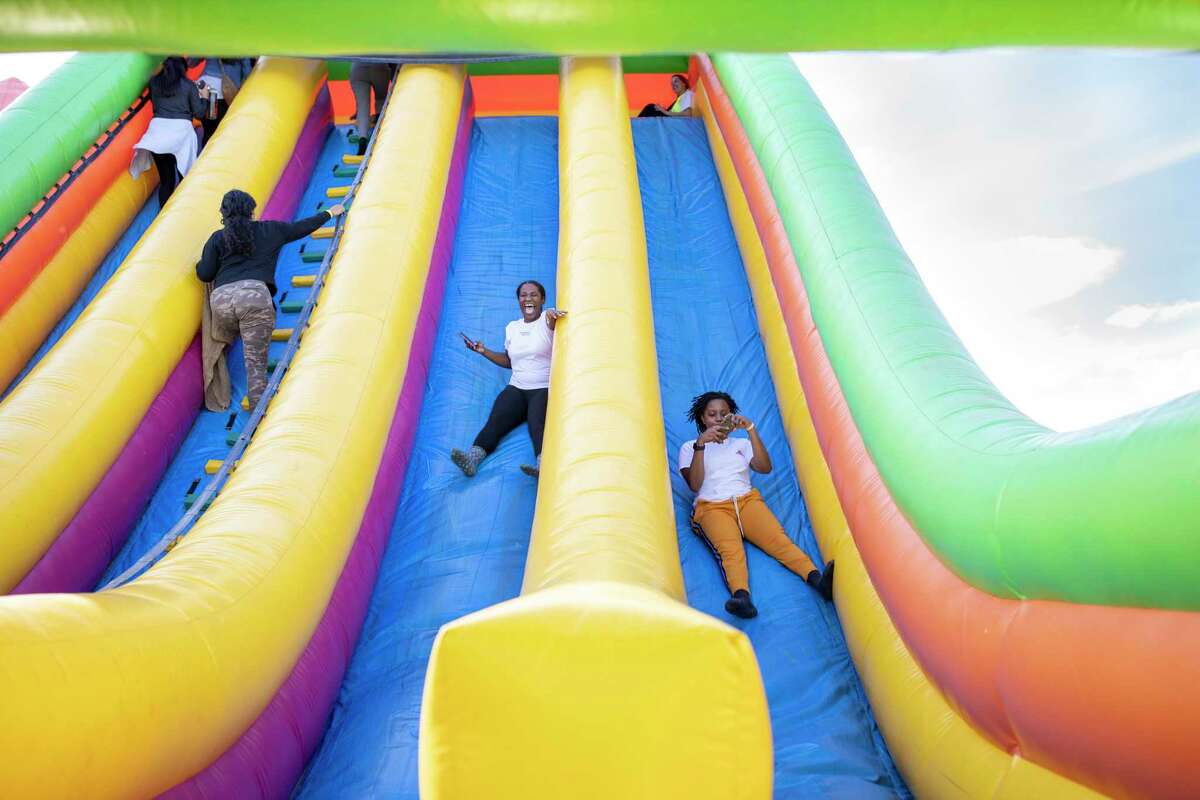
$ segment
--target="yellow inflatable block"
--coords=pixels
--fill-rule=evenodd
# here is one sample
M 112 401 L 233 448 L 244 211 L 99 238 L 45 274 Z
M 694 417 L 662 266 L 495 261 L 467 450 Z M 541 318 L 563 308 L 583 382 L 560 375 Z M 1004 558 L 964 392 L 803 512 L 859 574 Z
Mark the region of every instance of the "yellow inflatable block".
M 10 590 L 29 570 L 86 499 L 113 462 L 194 337 L 199 325 L 202 290 L 193 270 L 203 244 L 219 224 L 219 203 L 226 190 L 240 186 L 264 203 L 286 165 L 323 75 L 323 62 L 263 58 L 239 94 L 216 136 L 120 269 L 51 352 L 0 405 L 0 593 Z
M 98 200 L 80 224 L 12 305 L 0 318 L 0 390 L 11 383 L 79 296 L 105 257 L 127 229 L 156 185 L 155 173 L 148 171 L 135 180 L 126 173 L 117 178 Z
M 92 595 L 36 595 L 0 598 L 0 753 L 6 754 L 0 774 L 0 797 L 153 797 L 200 770 L 228 748 L 265 707 L 293 667 L 321 617 L 359 527 L 396 408 L 432 254 L 464 85 L 462 69 L 413 66 L 402 70 L 377 135 L 387 143 L 372 160 L 350 216 L 339 259 L 298 356 L 233 477 L 186 538 L 142 578 L 119 589 Z
M 521 597 L 445 625 L 435 642 L 426 678 L 420 729 L 420 789 L 424 800 L 451 798 L 769 798 L 772 784 L 772 751 L 765 695 L 753 650 L 743 633 L 686 606 L 666 462 L 643 224 L 625 92 L 618 59 L 567 59 L 563 63 L 560 85 L 560 220 L 558 300 L 571 314 L 556 330 L 549 405 L 538 499 Z
M 871 583 L 846 522 L 806 404 L 788 334 L 759 236 L 729 153 L 702 89 L 698 101 L 751 289 L 769 367 L 806 504 L 823 556 L 837 561 L 836 604 L 850 650 L 891 753 L 906 781 L 917 797 L 1006 799 L 1053 798 L 1072 800 L 1099 797 L 1087 789 L 1033 763 L 1000 750 L 967 723 L 928 679 L 906 648 Z

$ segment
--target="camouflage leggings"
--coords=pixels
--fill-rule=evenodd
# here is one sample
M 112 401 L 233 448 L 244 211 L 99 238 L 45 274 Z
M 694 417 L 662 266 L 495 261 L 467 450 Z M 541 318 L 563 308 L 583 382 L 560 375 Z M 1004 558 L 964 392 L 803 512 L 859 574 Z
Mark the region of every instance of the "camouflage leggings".
M 269 290 L 261 280 L 243 280 L 221 286 L 213 290 L 210 299 L 214 338 L 230 345 L 240 332 L 243 342 L 249 404 L 252 410 L 264 392 L 268 383 L 267 374 L 268 349 L 275 322 L 275 311 Z

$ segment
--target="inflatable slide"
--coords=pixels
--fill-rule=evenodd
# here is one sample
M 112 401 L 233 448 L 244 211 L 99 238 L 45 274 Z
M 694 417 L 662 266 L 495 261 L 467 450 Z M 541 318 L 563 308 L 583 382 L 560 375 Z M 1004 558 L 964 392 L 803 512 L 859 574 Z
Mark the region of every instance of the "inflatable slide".
M 566 3 L 573 17 L 500 8 L 485 20 L 448 7 L 426 17 L 371 9 L 325 30 L 272 23 L 267 3 L 224 39 L 211 9 L 167 2 L 161 15 L 55 0 L 29 7 L 0 1 L 5 46 L 273 51 L 328 57 L 414 52 L 397 73 L 364 157 L 350 155 L 343 62 L 264 56 L 192 171 L 163 210 L 124 170 L 152 57 L 77 55 L 16 118 L 0 114 L 6 236 L 0 261 L 0 366 L 12 373 L 0 409 L 0 747 L 0 797 L 766 797 L 1191 798 L 1200 793 L 1194 731 L 1200 724 L 1199 493 L 1200 403 L 1195 395 L 1085 431 L 1060 435 L 1028 420 L 986 379 L 935 307 L 828 115 L 787 56 L 722 51 L 847 46 L 913 47 L 1027 43 L 1193 46 L 1198 14 L 1100 6 L 1089 23 L 1024 2 L 1006 12 L 875 9 L 874 26 L 842 11 L 700 4 L 682 19 L 628 4 Z M 761 552 L 748 553 L 757 619 L 730 618 L 720 568 L 689 525 L 692 497 L 674 465 L 692 396 L 710 388 L 731 392 L 768 441 L 776 468 L 754 484 L 813 561 L 838 563 L 833 605 Z M 342 201 L 349 213 L 281 253 L 272 382 L 258 409 L 240 408 L 240 352 L 231 352 L 235 405 L 224 413 L 201 410 L 199 249 L 218 222 L 219 197 L 235 185 L 255 195 L 264 218 L 295 219 Z M 556 332 L 541 479 L 522 474 L 530 443 L 520 428 L 467 480 L 446 455 L 471 441 L 507 374 L 463 348 L 459 332 L 493 343 L 514 313 L 514 288 L 531 278 L 569 315 Z M 669 98 L 671 72 L 687 75 L 697 97 L 692 117 L 631 119 L 643 104 Z M 56 106 L 89 112 L 55 126 Z M 692 52 L 697 55 L 602 56 L 603 52 Z
M 143 90 L 154 60 L 146 56 L 78 54 L 19 99 L 0 119 L 0 174 L 4 174 L 4 190 L 0 205 L 0 229 L 7 231 L 0 245 L 0 394 L 17 381 L 48 350 L 115 269 L 154 216 L 157 204 L 146 202 L 157 181 L 153 170 L 135 181 L 127 172 L 133 146 L 145 132 L 152 111 Z

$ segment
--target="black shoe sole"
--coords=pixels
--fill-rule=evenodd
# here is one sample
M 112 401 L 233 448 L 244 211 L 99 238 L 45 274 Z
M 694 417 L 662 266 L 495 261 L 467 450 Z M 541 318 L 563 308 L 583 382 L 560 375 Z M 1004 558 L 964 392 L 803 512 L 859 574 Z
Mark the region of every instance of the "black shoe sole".
M 725 606 L 726 611 L 732 615 L 742 619 L 750 619 L 756 617 L 758 613 L 756 607 L 751 604 L 743 604 L 732 598 L 726 601 Z

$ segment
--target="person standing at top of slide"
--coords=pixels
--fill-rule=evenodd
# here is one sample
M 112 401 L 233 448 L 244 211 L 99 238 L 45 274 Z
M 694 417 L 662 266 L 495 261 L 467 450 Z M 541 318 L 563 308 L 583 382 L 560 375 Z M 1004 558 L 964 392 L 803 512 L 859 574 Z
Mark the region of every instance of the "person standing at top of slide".
M 694 94 L 687 76 L 680 74 L 671 75 L 671 85 L 676 97 L 669 109 L 657 104 L 647 104 L 637 116 L 642 117 L 693 117 Z
M 203 60 L 206 64 L 198 82 L 202 86 L 208 89 L 208 107 L 205 114 L 201 117 L 205 146 L 211 140 L 234 98 L 252 71 L 254 64 L 252 58 L 223 58 L 209 57 L 204 59 L 194 58 L 188 60 L 189 67 L 194 67 Z
M 473 340 L 460 332 L 466 347 L 499 366 L 514 371 L 511 380 L 494 402 L 489 418 L 468 450 L 451 450 L 451 460 L 469 477 L 474 476 L 481 461 L 497 447 L 501 439 L 523 422 L 527 422 L 535 456 L 535 463 L 521 465 L 522 472 L 538 478 L 548 398 L 553 337 L 557 322 L 566 316 L 566 311 L 543 308 L 546 298 L 545 288 L 538 281 L 528 280 L 517 286 L 517 297 L 522 316 L 506 325 L 504 351 L 495 352 L 486 348 L 481 340 Z
M 349 80 L 354 95 L 356 108 L 355 117 L 356 131 L 359 138 L 357 146 L 358 155 L 365 154 L 367 143 L 378 113 L 382 108 L 392 76 L 392 66 L 384 63 L 355 62 L 350 69 Z M 376 115 L 372 115 L 372 92 L 373 90 Z
M 202 117 L 206 113 L 207 88 L 199 89 L 186 75 L 186 61 L 182 57 L 173 56 L 167 58 L 150 79 L 150 97 L 153 109 L 153 115 L 146 132 L 134 147 L 130 172 L 135 179 L 149 169 L 152 160 L 159 174 L 158 196 L 161 209 L 174 191 L 179 180 L 188 173 L 196 160 L 198 151 L 197 137 L 191 120 Z

